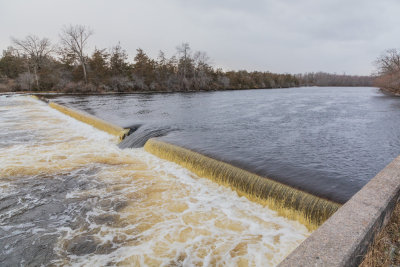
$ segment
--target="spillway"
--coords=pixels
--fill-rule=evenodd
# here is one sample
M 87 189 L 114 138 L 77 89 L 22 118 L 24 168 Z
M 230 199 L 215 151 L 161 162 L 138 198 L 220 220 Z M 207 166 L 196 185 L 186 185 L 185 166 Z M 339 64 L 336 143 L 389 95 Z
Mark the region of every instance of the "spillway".
M 144 146 L 145 150 L 164 159 L 177 163 L 202 177 L 206 177 L 223 185 L 228 186 L 237 191 L 240 195 L 244 195 L 249 199 L 263 204 L 276 211 L 287 218 L 296 220 L 306 225 L 310 231 L 317 228 L 333 214 L 341 205 L 306 192 L 273 180 L 267 177 L 262 177 L 247 171 L 178 146 L 172 145 L 153 138 L 167 135 L 171 130 L 166 127 L 158 129 L 154 128 L 144 130 L 138 125 L 125 129 L 94 117 L 86 113 L 57 104 L 53 102 L 49 102 L 49 106 L 67 115 L 114 135 L 120 139 L 119 148 L 131 148 Z
M 272 266 L 278 263 L 310 234 L 306 227 L 297 221 L 289 220 L 263 205 L 249 200 L 228 187 L 220 185 L 174 163 L 152 155 L 143 148 L 118 149 L 119 137 L 99 130 L 64 114 L 35 99 L 23 96 L 0 96 L 0 226 L 0 265 L 147 265 L 154 266 L 187 265 L 202 266 L 213 265 Z
M 315 229 L 330 216 L 400 152 L 400 126 L 397 118 L 400 114 L 397 99 L 380 93 L 374 88 L 337 88 L 301 88 L 286 90 L 254 90 L 227 92 L 111 95 L 95 96 L 56 96 L 51 100 L 81 110 L 129 129 L 132 134 L 119 143 L 120 148 L 144 147 L 148 151 L 164 159 L 175 162 L 201 176 L 230 187 L 248 198 L 267 205 L 286 217 L 300 221 L 311 230 Z
M 262 177 L 233 166 L 202 155 L 198 153 L 154 139 L 149 139 L 144 146 L 145 150 L 164 159 L 177 163 L 189 169 L 201 177 L 207 177 L 220 184 L 230 187 L 241 195 L 245 196 L 249 199 L 260 203 L 266 205 L 270 208 L 276 210 L 281 215 L 301 222 L 310 229 L 314 230 L 330 217 L 340 206 L 340 204 L 317 197 L 305 192 L 272 180 L 266 177 Z
M 209 265 L 274 266 L 333 213 L 400 152 L 399 107 L 397 98 L 380 94 L 376 88 L 301 88 L 288 90 L 256 90 L 229 92 L 79 96 L 50 96 L 50 105 L 27 97 L 1 96 L 0 122 L 5 130 L 0 135 L 0 147 L 4 148 L 0 156 L 0 187 L 5 193 L 0 202 L 0 230 L 6 235 L 0 242 L 5 248 L 0 257 L 0 263 L 13 264 L 21 248 L 27 252 L 21 262 L 65 264 L 178 265 Z M 41 246 L 27 246 L 30 241 Z
M 398 98 L 385 95 L 379 92 L 377 88 L 339 87 L 312 87 L 304 88 L 257 90 L 245 90 L 222 92 L 181 93 L 161 94 L 141 94 L 74 96 L 55 96 L 50 99 L 57 103 L 84 111 L 97 117 L 125 128 L 134 127 L 136 135 L 120 146 L 125 147 L 142 147 L 147 138 L 156 136 L 160 140 L 189 150 L 245 170 L 262 177 L 266 177 L 327 200 L 342 204 L 348 200 L 382 169 L 400 153 L 400 109 Z

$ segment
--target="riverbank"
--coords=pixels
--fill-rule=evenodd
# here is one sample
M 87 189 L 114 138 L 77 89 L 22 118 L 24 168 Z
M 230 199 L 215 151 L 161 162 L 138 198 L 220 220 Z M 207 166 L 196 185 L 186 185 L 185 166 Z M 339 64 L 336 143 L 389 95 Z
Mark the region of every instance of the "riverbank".
M 388 223 L 381 231 L 377 236 L 374 241 L 371 245 L 363 261 L 360 265 L 360 267 L 385 266 L 400 266 L 400 202 L 398 202 Z
M 124 92 L 112 91 L 100 91 L 78 92 L 51 91 L 31 91 L 27 90 L 23 91 L 0 91 L 0 95 L 9 94 L 18 94 L 41 95 L 118 95 L 141 94 L 158 94 L 181 93 L 200 93 L 226 91 L 237 91 L 260 90 L 288 89 L 301 88 L 311 88 L 315 87 L 326 88 L 332 87 L 333 88 L 340 88 L 343 86 L 313 86 L 301 85 L 299 86 L 288 87 L 266 88 L 258 88 L 236 89 L 226 89 L 204 90 L 184 90 L 162 91 L 128 91 Z M 390 95 L 400 96 L 400 93 L 396 95 L 395 93 L 390 93 L 390 91 L 380 88 L 382 93 Z M 346 86 L 353 88 L 362 87 L 366 86 L 361 86 L 355 85 L 357 86 Z
M 385 94 L 392 96 L 400 96 L 400 89 L 386 88 L 380 88 L 381 91 Z
M 236 91 L 255 90 L 259 90 L 282 89 L 299 88 L 303 86 L 292 86 L 294 87 L 289 87 L 267 88 L 262 88 L 232 89 L 234 88 L 226 89 L 202 90 L 175 90 L 167 91 L 169 90 L 161 91 L 154 90 L 144 91 L 138 91 L 134 90 L 130 91 L 103 91 L 101 90 L 97 91 L 75 92 L 66 92 L 62 90 L 60 91 L 28 91 L 30 90 L 22 91 L 0 91 L 0 95 L 3 94 L 13 94 L 48 95 L 113 95 L 136 94 L 154 94 L 183 93 L 196 93 L 207 92 L 230 91 Z

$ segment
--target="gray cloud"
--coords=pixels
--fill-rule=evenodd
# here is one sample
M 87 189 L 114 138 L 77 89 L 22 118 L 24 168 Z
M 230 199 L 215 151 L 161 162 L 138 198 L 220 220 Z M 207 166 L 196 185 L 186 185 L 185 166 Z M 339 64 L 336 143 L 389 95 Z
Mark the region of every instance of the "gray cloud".
M 207 51 L 216 66 L 228 69 L 243 69 L 295 73 L 313 71 L 345 72 L 355 74 L 370 74 L 373 70 L 372 61 L 385 49 L 400 46 L 399 16 L 400 2 L 393 0 L 323 0 L 254 0 L 250 1 L 228 0 L 213 1 L 209 0 L 165 0 L 131 1 L 125 0 L 107 1 L 103 0 L 69 1 L 40 0 L 32 1 L 17 0 L 13 1 L 0 0 L 0 48 L 6 48 L 10 43 L 10 36 L 22 38 L 30 33 L 48 37 L 54 41 L 58 40 L 58 33 L 63 25 L 74 24 L 82 24 L 90 26 L 96 33 L 91 40 L 91 47 L 111 47 L 119 41 L 132 57 L 139 46 L 152 56 L 156 56 L 160 48 L 172 56 L 176 45 L 184 41 L 189 42 L 193 49 Z

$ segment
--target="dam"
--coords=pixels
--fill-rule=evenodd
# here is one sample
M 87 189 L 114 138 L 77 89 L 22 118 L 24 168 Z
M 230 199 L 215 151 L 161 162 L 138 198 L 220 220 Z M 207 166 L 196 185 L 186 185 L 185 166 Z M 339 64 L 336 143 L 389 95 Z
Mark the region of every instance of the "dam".
M 31 97 L 23 96 L 0 96 L 0 226 L 0 266 L 74 265 L 97 266 L 117 265 L 124 266 L 218 266 L 228 265 L 245 266 L 273 266 L 277 264 L 310 234 L 306 227 L 298 222 L 280 216 L 274 211 L 240 196 L 234 191 L 195 174 L 173 163 L 156 157 L 141 148 L 123 149 L 118 148 L 119 138 L 70 117 Z
M 79 263 L 84 264 L 205 265 L 273 266 L 277 264 L 399 153 L 400 126 L 396 119 L 400 113 L 400 108 L 394 98 L 380 94 L 376 88 L 299 88 L 287 90 L 255 90 L 227 92 L 77 96 L 45 96 L 52 102 L 78 111 L 77 120 L 80 111 L 117 125 L 117 132 L 105 133 L 66 116 L 42 102 L 22 96 L 2 96 L 1 101 L 2 128 L 7 129 L 1 138 L 3 151 L 1 165 L 2 213 L 0 229 L 6 234 L 1 242 L 7 242 L 7 250 L 0 255 L 0 262 L 9 263 L 10 255 L 25 245 L 22 239 L 31 238 L 40 244 L 47 244 L 50 251 L 27 253 L 27 260 L 42 261 L 33 255 L 39 255 L 56 264 Z M 45 222 L 32 220 L 38 213 L 49 217 Z M 44 233 L 48 238 L 38 239 L 37 232 Z
M 336 203 L 343 204 L 400 153 L 400 123 L 397 119 L 400 114 L 400 108 L 397 98 L 381 94 L 377 88 L 347 87 L 311 87 L 307 88 L 234 91 L 220 92 L 154 94 L 105 95 L 99 96 L 56 96 L 50 100 L 88 113 L 124 128 L 131 128 L 135 130 L 133 135 L 122 142 L 119 147 L 143 147 L 149 138 L 155 137 L 159 140 L 179 146 L 248 171 L 263 177 L 268 177 L 274 180 Z

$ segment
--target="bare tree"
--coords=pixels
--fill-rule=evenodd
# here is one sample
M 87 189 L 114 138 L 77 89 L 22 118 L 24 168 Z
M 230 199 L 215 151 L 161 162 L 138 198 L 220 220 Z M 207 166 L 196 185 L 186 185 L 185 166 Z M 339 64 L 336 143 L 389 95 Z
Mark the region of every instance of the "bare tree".
M 400 71 L 400 51 L 396 49 L 390 49 L 388 50 L 387 50 L 374 62 L 378 69 L 380 75 L 381 74 L 390 74 L 395 73 Z
M 196 51 L 194 55 L 194 62 L 197 68 L 204 68 L 209 66 L 210 64 L 210 59 L 206 52 L 202 51 Z
M 50 40 L 46 38 L 41 39 L 37 36 L 33 35 L 28 35 L 25 39 L 19 40 L 21 39 L 12 38 L 12 42 L 16 45 L 17 49 L 23 53 L 28 59 L 30 64 L 33 68 L 34 76 L 37 88 L 39 88 L 39 80 L 38 71 L 41 67 L 44 62 L 46 57 L 47 57 L 53 52 L 54 48 L 51 44 Z M 30 71 L 29 66 L 27 71 Z
M 191 51 L 189 43 L 182 43 L 181 45 L 176 47 L 179 58 L 179 65 L 178 69 L 180 69 L 181 75 L 181 86 L 186 87 L 188 69 L 190 68 L 191 60 Z
M 31 73 L 27 72 L 26 72 L 19 74 L 19 75 L 16 80 L 16 82 L 19 88 L 23 90 L 27 90 L 25 89 L 31 90 L 31 86 L 34 81 L 35 77 Z
M 209 64 L 210 60 L 210 59 L 206 52 L 198 51 L 194 53 L 193 59 L 195 67 L 194 75 L 193 79 L 195 84 L 198 88 L 203 89 L 205 88 L 210 79 L 208 76 L 208 72 L 211 68 Z
M 88 27 L 80 25 L 71 25 L 67 27 L 65 25 L 60 35 L 61 42 L 62 46 L 62 52 L 65 53 L 74 55 L 81 65 L 83 70 L 84 80 L 87 85 L 88 80 L 87 80 L 86 57 L 85 51 L 89 37 L 94 33 Z

